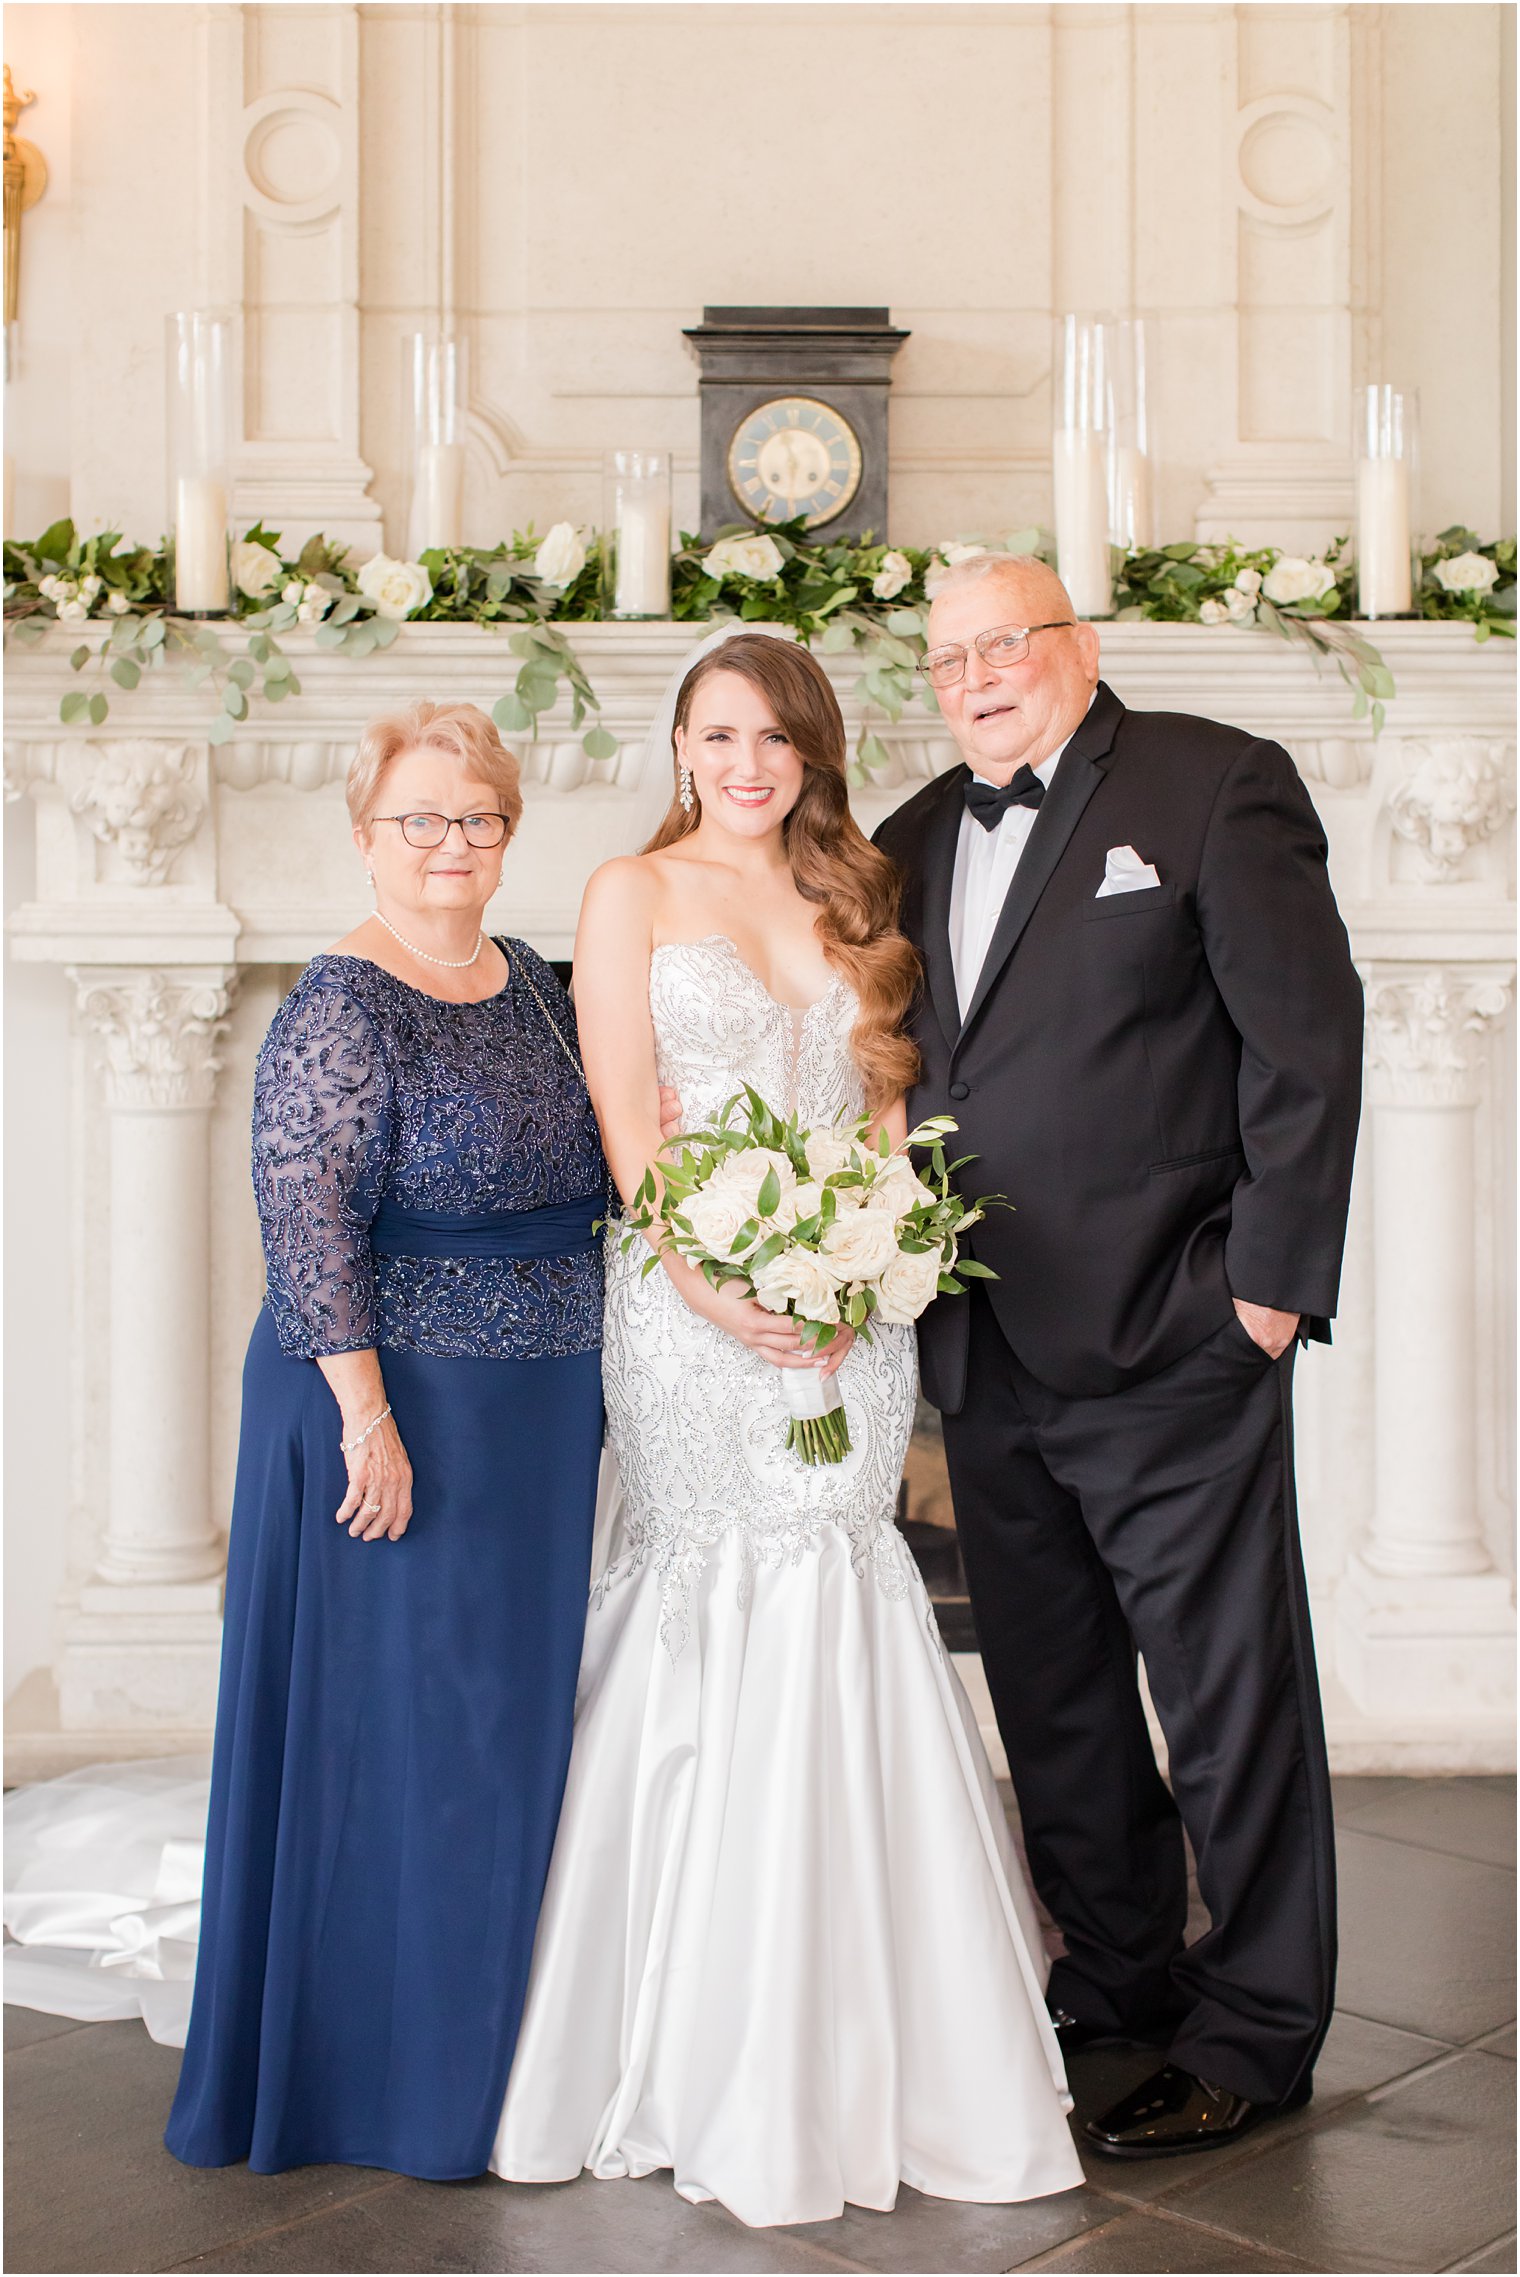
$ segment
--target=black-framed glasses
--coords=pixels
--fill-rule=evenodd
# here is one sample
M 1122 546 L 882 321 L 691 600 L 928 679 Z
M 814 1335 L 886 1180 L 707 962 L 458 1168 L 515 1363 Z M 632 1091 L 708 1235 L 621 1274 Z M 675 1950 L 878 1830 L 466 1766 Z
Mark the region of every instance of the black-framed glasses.
M 467 845 L 478 850 L 493 850 L 504 842 L 508 829 L 508 817 L 500 812 L 482 812 L 456 817 L 428 812 L 412 812 L 398 815 L 373 817 L 374 821 L 390 821 L 398 824 L 407 843 L 417 850 L 436 849 L 444 844 L 452 828 L 457 824 Z
M 982 660 L 995 668 L 1016 665 L 1028 655 L 1031 635 L 1040 631 L 1070 627 L 1076 620 L 1054 620 L 1047 623 L 1027 626 L 1009 625 L 991 628 L 978 635 L 972 645 Z M 956 644 L 929 651 L 919 660 L 917 671 L 934 687 L 952 686 L 963 677 L 970 652 L 964 645 Z

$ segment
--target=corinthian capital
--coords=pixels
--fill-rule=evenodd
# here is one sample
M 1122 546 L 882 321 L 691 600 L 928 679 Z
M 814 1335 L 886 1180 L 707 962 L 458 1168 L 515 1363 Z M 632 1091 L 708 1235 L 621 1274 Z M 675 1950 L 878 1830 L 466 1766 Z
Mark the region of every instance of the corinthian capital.
M 1506 1011 L 1514 968 L 1495 966 L 1445 967 L 1381 966 L 1366 973 L 1367 1057 L 1375 1103 L 1389 1105 L 1468 1105 L 1476 1098 L 1476 1071 L 1485 1029 Z
M 76 968 L 73 973 L 81 1016 L 96 1039 L 98 1059 L 106 1074 L 111 1105 L 126 1108 L 209 1108 L 221 1062 L 218 1052 L 237 982 L 231 967 L 174 971 L 114 968 Z

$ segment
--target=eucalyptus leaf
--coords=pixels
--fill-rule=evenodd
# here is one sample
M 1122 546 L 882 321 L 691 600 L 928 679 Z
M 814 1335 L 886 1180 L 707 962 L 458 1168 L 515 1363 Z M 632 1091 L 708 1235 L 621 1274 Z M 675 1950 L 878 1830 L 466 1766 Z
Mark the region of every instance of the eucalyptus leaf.
M 102 725 L 109 714 L 109 702 L 103 692 L 90 695 L 88 702 L 88 712 L 91 723 L 96 726 Z
M 85 716 L 89 707 L 89 698 L 87 692 L 76 690 L 63 695 L 59 708 L 59 718 L 65 724 L 71 724 Z
M 234 720 L 242 720 L 247 716 L 248 708 L 247 698 L 242 689 L 235 684 L 230 683 L 223 689 L 222 702 L 224 712 Z
M 600 761 L 616 758 L 620 747 L 617 738 L 603 726 L 595 725 L 582 737 L 582 747 L 588 757 Z
M 110 665 L 110 676 L 118 685 L 127 690 L 135 689 L 139 683 L 141 675 L 139 666 L 127 658 L 119 657 Z
M 257 675 L 256 666 L 248 657 L 236 658 L 228 667 L 228 678 L 230 682 L 245 691 L 251 687 Z
M 519 733 L 528 731 L 533 725 L 533 716 L 515 693 L 507 693 L 500 697 L 492 708 L 491 716 L 498 729 L 505 733 Z
M 224 711 L 217 714 L 209 724 L 206 731 L 207 741 L 213 745 L 219 746 L 231 740 L 235 731 L 234 720 Z
M 80 645 L 71 654 L 69 660 L 70 669 L 77 673 L 90 659 L 91 651 L 87 645 Z

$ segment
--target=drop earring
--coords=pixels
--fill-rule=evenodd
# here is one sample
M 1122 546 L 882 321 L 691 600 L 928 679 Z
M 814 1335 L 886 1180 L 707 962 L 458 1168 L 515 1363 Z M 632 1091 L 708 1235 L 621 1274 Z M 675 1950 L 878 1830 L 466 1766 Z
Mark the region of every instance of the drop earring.
M 371 890 L 373 892 L 375 888 L 375 875 L 372 868 L 366 868 L 366 874 L 367 880 Z
M 679 771 L 679 802 L 684 812 L 691 813 L 695 803 L 692 771 L 682 762 Z

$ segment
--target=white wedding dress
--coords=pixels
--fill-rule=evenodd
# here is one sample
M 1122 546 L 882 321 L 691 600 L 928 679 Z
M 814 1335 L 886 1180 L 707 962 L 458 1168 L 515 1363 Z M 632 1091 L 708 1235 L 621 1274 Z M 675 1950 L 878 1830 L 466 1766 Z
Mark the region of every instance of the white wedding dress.
M 609 1433 L 626 1496 L 623 1530 L 590 1601 L 568 1785 L 536 1943 L 528 2001 L 491 2166 L 510 2180 L 541 2182 L 672 2169 L 676 2190 L 758 2225 L 830 2219 L 848 2204 L 890 2210 L 902 2181 L 935 2196 L 1020 2201 L 1080 2184 L 1061 2058 L 1042 1998 L 1048 1962 L 976 1727 L 894 1514 L 917 1392 L 914 1331 L 886 1325 L 855 1345 L 840 1373 L 854 1452 L 842 1464 L 811 1469 L 787 1451 L 778 1371 L 687 1308 L 662 1270 L 643 1276 L 644 1243 L 624 1257 L 610 1241 L 604 1367 Z M 862 1089 L 847 1046 L 856 1001 L 839 979 L 803 1014 L 774 1001 L 725 936 L 655 949 L 649 982 L 661 1080 L 678 1088 L 689 1125 L 711 1121 L 743 1083 L 814 1125 L 859 1115 Z

